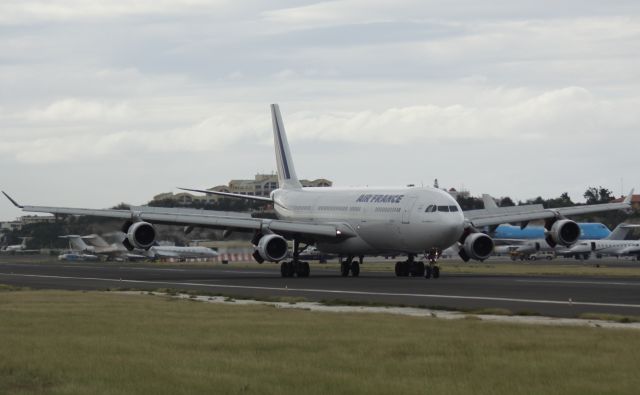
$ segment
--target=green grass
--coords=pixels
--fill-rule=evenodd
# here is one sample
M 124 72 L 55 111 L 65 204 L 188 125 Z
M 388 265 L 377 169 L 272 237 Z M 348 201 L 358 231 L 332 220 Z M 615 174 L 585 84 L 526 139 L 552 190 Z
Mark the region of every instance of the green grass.
M 637 368 L 640 364 L 640 332 L 631 330 L 608 330 L 597 328 L 547 327 L 490 323 L 471 319 L 455 321 L 373 314 L 318 313 L 261 306 L 242 306 L 199 303 L 167 297 L 90 292 L 21 291 L 0 293 L 0 394 L 200 394 L 204 393 L 311 394 L 344 393 L 393 394 L 568 394 L 637 393 L 640 383 Z

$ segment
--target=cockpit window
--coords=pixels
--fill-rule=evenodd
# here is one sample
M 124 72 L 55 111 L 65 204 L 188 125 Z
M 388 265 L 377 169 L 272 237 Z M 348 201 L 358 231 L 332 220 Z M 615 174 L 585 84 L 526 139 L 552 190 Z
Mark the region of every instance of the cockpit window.
M 435 212 L 437 208 L 435 205 L 430 205 L 426 208 L 425 212 Z
M 441 212 L 449 212 L 449 206 L 438 206 L 438 211 Z
M 456 206 L 449 206 L 450 213 L 451 212 L 456 212 L 458 211 L 458 207 Z

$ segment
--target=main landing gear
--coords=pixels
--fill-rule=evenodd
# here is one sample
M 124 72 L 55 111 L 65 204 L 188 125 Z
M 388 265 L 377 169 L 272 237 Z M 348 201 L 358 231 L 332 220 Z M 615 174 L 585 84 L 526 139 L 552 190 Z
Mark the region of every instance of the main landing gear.
M 310 273 L 310 266 L 308 262 L 304 262 L 299 260 L 299 254 L 306 249 L 308 245 L 301 250 L 300 249 L 300 244 L 298 240 L 294 240 L 293 260 L 281 262 L 280 267 L 282 277 L 309 277 Z
M 347 277 L 350 272 L 353 277 L 358 277 L 360 272 L 360 266 L 363 261 L 364 256 L 359 256 L 358 261 L 354 261 L 354 256 L 348 256 L 344 262 L 340 257 L 340 264 L 341 264 L 340 268 L 342 277 Z
M 415 260 L 415 254 L 409 254 L 407 261 L 397 262 L 395 266 L 395 274 L 399 277 L 405 277 L 409 276 L 416 277 L 424 277 L 428 279 L 432 277 L 435 278 L 439 278 L 440 274 L 440 269 L 437 263 L 437 259 L 439 256 L 436 251 L 431 251 L 428 256 L 429 263 L 426 266 L 424 262 Z

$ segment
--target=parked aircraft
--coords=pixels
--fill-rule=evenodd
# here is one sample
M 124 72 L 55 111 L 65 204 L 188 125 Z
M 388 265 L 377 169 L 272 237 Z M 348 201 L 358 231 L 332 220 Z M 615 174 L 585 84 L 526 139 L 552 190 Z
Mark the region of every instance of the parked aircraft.
M 624 237 L 611 238 L 600 240 L 581 240 L 569 249 L 570 253 L 579 256 L 581 255 L 587 258 L 591 253 L 596 254 L 596 256 L 609 255 L 618 257 L 623 256 L 635 256 L 637 260 L 640 260 L 640 240 L 624 240 L 630 229 L 640 227 L 640 225 L 634 225 L 622 224 L 618 226 L 627 231 L 620 234 Z
M 510 253 L 514 257 L 519 256 L 523 258 L 531 254 L 538 252 L 553 252 L 557 255 L 568 256 L 566 257 L 574 256 L 577 258 L 588 258 L 589 254 L 586 250 L 579 253 L 580 249 L 569 248 L 565 247 L 563 248 L 558 246 L 554 247 L 549 246 L 547 242 L 543 239 L 533 239 L 535 240 L 505 240 L 513 244 L 497 247 L 495 252 L 502 253 Z M 609 232 L 609 235 L 601 240 L 620 241 L 624 240 L 633 228 L 638 227 L 637 225 L 619 224 L 614 230 Z M 582 244 L 586 241 L 592 242 L 599 239 L 581 237 L 576 245 Z M 515 241 L 520 243 L 514 244 Z
M 27 248 L 27 241 L 31 237 L 21 237 L 21 244 L 7 245 L 1 248 L 0 251 L 4 253 L 13 254 L 23 254 L 36 253 L 40 251 L 33 249 L 29 250 Z
M 486 260 L 493 251 L 493 240 L 477 228 L 515 222 L 527 223 L 534 220 L 544 220 L 549 244 L 572 245 L 580 235 L 579 225 L 565 216 L 630 208 L 630 195 L 624 202 L 554 209 L 523 207 L 494 210 L 479 210 L 463 213 L 458 204 L 448 193 L 431 187 L 383 188 L 303 188 L 297 177 L 278 105 L 272 103 L 271 110 L 279 187 L 267 197 L 252 196 L 206 190 L 188 189 L 199 192 L 257 201 L 273 205 L 278 220 L 209 214 L 179 214 L 170 209 L 149 211 L 139 207 L 123 210 L 72 208 L 20 205 L 6 194 L 13 204 L 28 212 L 44 212 L 56 214 L 87 215 L 124 219 L 123 231 L 128 235 L 124 241 L 127 248 L 150 249 L 154 244 L 157 235 L 153 223 L 193 226 L 252 232 L 255 249 L 254 258 L 259 262 L 280 262 L 282 277 L 308 277 L 310 272 L 309 263 L 300 260 L 300 252 L 312 244 L 321 252 L 341 255 L 346 257 L 341 266 L 341 274 L 358 276 L 364 255 L 406 255 L 408 260 L 396 263 L 396 276 L 439 276 L 439 267 L 434 263 L 428 266 L 414 258 L 426 252 L 431 256 L 438 256 L 439 251 L 456 243 L 461 259 Z M 287 239 L 293 240 L 292 258 L 288 260 L 290 253 Z
M 119 232 L 116 236 L 118 242 L 110 244 L 105 241 L 101 236 L 93 234 L 88 236 L 70 235 L 59 237 L 69 239 L 71 249 L 74 251 L 108 257 L 110 259 L 125 259 L 129 260 L 152 259 L 160 259 L 173 258 L 178 259 L 201 258 L 212 258 L 218 256 L 217 252 L 209 248 L 200 246 L 167 246 L 155 245 L 146 250 L 140 249 L 127 250 L 122 243 L 127 236 Z M 89 241 L 90 245 L 85 242 L 85 240 Z
M 11 252 L 17 252 L 26 250 L 26 243 L 28 239 L 28 237 L 22 237 L 21 240 L 22 238 L 21 244 L 12 245 L 8 245 L 2 248 L 2 251 Z
M 498 226 L 496 230 L 491 235 L 495 240 L 502 239 L 519 239 L 523 240 L 544 239 L 546 229 L 542 226 L 535 226 L 529 225 L 524 228 L 517 226 L 506 224 Z M 607 227 L 607 226 L 601 223 L 577 223 L 581 231 L 580 239 L 602 239 L 608 237 L 611 232 Z

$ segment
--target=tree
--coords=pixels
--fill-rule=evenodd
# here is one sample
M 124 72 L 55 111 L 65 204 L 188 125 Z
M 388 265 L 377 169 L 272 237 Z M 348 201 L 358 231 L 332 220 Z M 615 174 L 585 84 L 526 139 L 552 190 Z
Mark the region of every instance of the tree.
M 608 189 L 601 186 L 597 187 L 590 187 L 585 191 L 584 196 L 587 204 L 596 204 L 609 203 L 613 199 L 612 192 Z
M 511 198 L 509 197 L 503 197 L 500 199 L 500 203 L 499 205 L 500 207 L 504 207 L 515 206 L 515 204 Z
M 556 198 L 549 199 L 545 201 L 544 206 L 547 208 L 551 208 L 570 207 L 575 205 L 576 204 L 572 201 L 567 192 L 563 192 L 560 197 Z
M 457 195 L 457 201 L 463 211 L 478 209 L 480 209 L 484 208 L 484 204 L 482 199 L 478 198 L 470 197 L 465 197 L 461 195 Z

